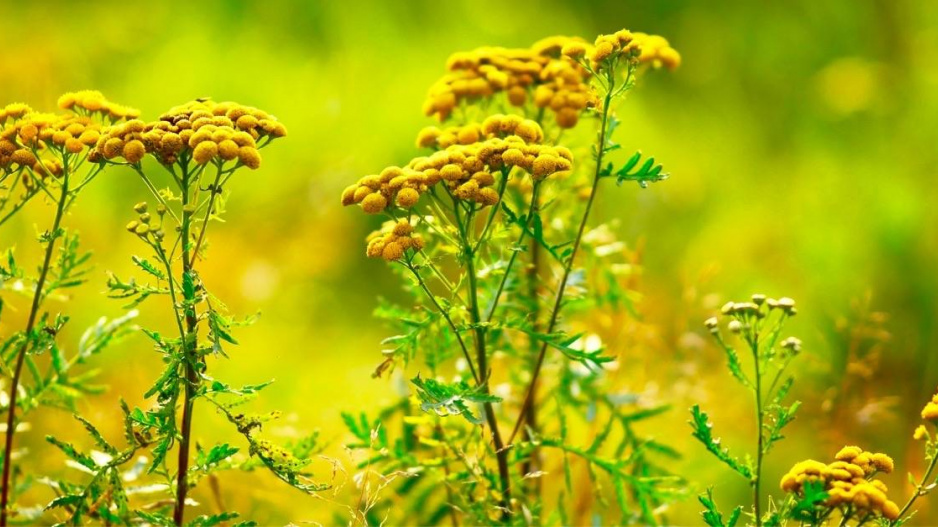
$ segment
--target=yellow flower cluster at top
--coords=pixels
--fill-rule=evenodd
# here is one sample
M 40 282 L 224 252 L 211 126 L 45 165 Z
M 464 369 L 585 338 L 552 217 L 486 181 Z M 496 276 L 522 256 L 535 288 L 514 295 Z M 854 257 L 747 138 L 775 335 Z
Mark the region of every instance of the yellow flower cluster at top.
M 61 96 L 58 101 L 58 106 L 63 109 L 72 111 L 81 114 L 96 113 L 109 118 L 113 121 L 138 118 L 140 114 L 139 110 L 114 103 L 107 100 L 101 92 L 93 90 L 85 90 L 76 92 L 70 92 Z
M 577 42 L 572 42 L 565 45 L 561 51 L 564 56 L 577 60 L 588 57 L 591 68 L 596 72 L 611 60 L 624 56 L 633 59 L 639 64 L 647 64 L 654 68 L 666 67 L 673 70 L 679 66 L 681 59 L 679 53 L 671 47 L 667 40 L 660 36 L 625 30 L 621 30 L 613 34 L 603 35 L 598 36 L 592 46 Z
M 560 128 L 571 128 L 576 125 L 583 110 L 598 104 L 597 96 L 590 86 L 591 73 L 582 61 L 585 57 L 596 72 L 611 58 L 624 55 L 640 64 L 673 69 L 680 65 L 680 54 L 661 36 L 623 30 L 614 34 L 599 36 L 592 45 L 577 37 L 554 36 L 541 40 L 529 48 L 512 49 L 497 47 L 483 47 L 472 51 L 454 53 L 447 62 L 449 72 L 431 86 L 423 108 L 425 114 L 445 121 L 462 102 L 484 99 L 504 92 L 510 105 L 522 108 L 530 99 L 538 109 L 551 109 Z
M 567 128 L 575 125 L 582 110 L 596 102 L 588 83 L 589 73 L 584 67 L 561 56 L 559 52 L 565 43 L 582 41 L 568 37 L 550 37 L 535 44 L 530 48 L 511 49 L 498 47 L 484 47 L 471 51 L 452 54 L 447 63 L 448 73 L 431 86 L 424 107 L 425 114 L 444 121 L 462 101 L 486 98 L 504 92 L 510 105 L 522 107 L 532 98 L 537 108 L 550 108 L 555 114 L 558 125 Z
M 443 131 L 433 128 L 423 130 L 418 137 L 418 143 L 422 146 L 439 149 L 433 154 L 416 158 L 404 167 L 390 166 L 377 175 L 366 176 L 344 190 L 341 199 L 343 205 L 360 204 L 366 213 L 373 214 L 383 212 L 392 202 L 400 208 L 409 209 L 415 206 L 422 195 L 438 184 L 444 185 L 455 199 L 470 201 L 485 206 L 491 206 L 498 202 L 499 194 L 493 187 L 496 180 L 494 173 L 501 171 L 505 178 L 512 167 L 519 167 L 539 181 L 554 174 L 571 170 L 573 157 L 569 149 L 542 145 L 543 133 L 538 123 L 513 115 L 496 115 L 488 117 L 481 125 L 475 124 Z M 456 138 L 456 143 L 451 143 L 450 137 Z
M 68 112 L 62 114 L 42 113 L 35 112 L 24 104 L 12 104 L 0 110 L 0 169 L 7 171 L 15 169 L 30 168 L 40 177 L 60 174 L 63 168 L 60 158 L 65 155 L 79 155 L 91 149 L 99 140 L 106 128 L 100 122 L 105 119 L 114 122 L 137 115 L 137 111 L 108 101 L 99 91 L 82 91 L 63 95 L 59 100 L 59 106 Z
M 879 517 L 894 520 L 898 518 L 900 510 L 896 503 L 888 499 L 886 485 L 880 481 L 872 478 L 878 473 L 888 474 L 894 470 L 894 462 L 889 456 L 881 453 L 866 452 L 856 446 L 846 446 L 835 455 L 835 462 L 828 464 L 813 460 L 802 461 L 793 466 L 781 481 L 781 489 L 786 492 L 800 494 L 806 482 L 820 482 L 829 496 L 822 504 L 828 508 L 848 507 L 861 518 L 868 519 Z M 862 512 L 867 516 L 858 515 Z
M 158 121 L 148 123 L 138 120 L 132 120 L 109 128 L 96 143 L 94 155 L 108 160 L 120 157 L 132 164 L 140 162 L 146 154 L 150 154 L 165 165 L 171 165 L 182 159 L 190 158 L 196 163 L 202 165 L 212 162 L 222 163 L 235 160 L 252 169 L 258 169 L 262 161 L 258 149 L 269 141 L 286 135 L 286 127 L 265 111 L 231 102 L 218 103 L 208 100 L 198 100 L 174 108 L 163 114 Z
M 392 261 L 400 259 L 408 248 L 419 252 L 424 246 L 424 239 L 418 234 L 413 234 L 413 227 L 408 220 L 403 219 L 395 223 L 389 222 L 387 226 L 381 230 L 373 232 L 368 236 L 366 253 L 369 258 L 382 258 L 388 261 Z

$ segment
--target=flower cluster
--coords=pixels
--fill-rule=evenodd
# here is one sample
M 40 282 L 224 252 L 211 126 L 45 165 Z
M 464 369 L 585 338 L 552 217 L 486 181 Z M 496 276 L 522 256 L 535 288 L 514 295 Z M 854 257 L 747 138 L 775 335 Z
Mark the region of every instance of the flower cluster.
M 932 398 L 924 407 L 921 412 L 921 416 L 923 420 L 928 421 L 934 422 L 938 422 L 938 393 L 932 397 Z
M 21 103 L 12 103 L 0 109 L 0 130 L 2 130 L 7 120 L 14 121 L 34 111 L 28 105 Z
M 595 100 L 588 86 L 589 73 L 580 65 L 561 56 L 559 52 L 566 43 L 583 41 L 570 37 L 551 37 L 535 43 L 531 48 L 510 49 L 495 47 L 483 47 L 472 51 L 453 54 L 447 62 L 448 73 L 431 86 L 424 108 L 425 115 L 435 116 L 441 121 L 446 120 L 461 101 L 491 97 L 497 93 L 505 93 L 509 104 L 519 107 L 524 106 L 530 99 L 533 91 L 535 105 L 540 108 L 549 108 L 556 113 L 558 125 L 570 127 L 575 124 L 581 110 Z
M 419 252 L 424 246 L 424 241 L 420 234 L 413 234 L 413 227 L 407 220 L 402 219 L 397 222 L 388 222 L 383 229 L 373 232 L 368 236 L 366 253 L 369 258 L 382 258 L 388 261 L 399 260 L 409 248 Z
M 739 333 L 743 331 L 752 329 L 753 321 L 763 319 L 771 312 L 777 310 L 785 316 L 793 316 L 798 313 L 793 299 L 785 297 L 779 299 L 769 298 L 762 294 L 753 294 L 750 302 L 729 302 L 722 306 L 720 313 L 732 319 L 727 325 L 727 329 L 733 333 Z M 794 354 L 801 350 L 801 341 L 794 337 L 788 337 L 780 343 L 783 348 Z M 703 323 L 715 336 L 719 331 L 719 320 L 715 317 L 711 317 Z
M 585 69 L 575 62 L 566 60 L 553 60 L 542 71 L 539 83 L 534 90 L 533 99 L 535 106 L 542 109 L 547 108 L 554 112 L 557 125 L 561 128 L 572 128 L 576 125 L 583 110 L 589 107 L 595 107 L 598 103 L 597 96 L 588 83 L 589 76 Z
M 162 203 L 156 207 L 158 221 L 154 223 L 150 213 L 149 214 L 147 202 L 140 202 L 134 206 L 134 211 L 138 214 L 138 218 L 128 223 L 126 226 L 127 231 L 140 237 L 146 241 L 150 238 L 155 242 L 162 240 L 165 234 L 162 228 L 162 221 L 167 209 Z
M 439 183 L 444 184 L 455 199 L 469 201 L 485 206 L 491 206 L 498 202 L 499 194 L 493 187 L 496 180 L 494 173 L 500 171 L 506 176 L 512 167 L 519 167 L 539 180 L 554 174 L 571 170 L 573 157 L 569 149 L 538 144 L 543 138 L 543 133 L 538 123 L 515 116 L 495 115 L 489 117 L 481 124 L 441 131 L 435 128 L 422 130 L 417 142 L 424 146 L 446 147 L 430 155 L 415 158 L 405 167 L 388 167 L 378 175 L 366 176 L 344 190 L 341 199 L 343 205 L 360 204 L 366 213 L 373 214 L 382 212 L 392 203 L 403 209 L 412 208 L 423 194 Z M 462 139 L 477 139 L 474 143 L 463 144 Z M 449 144 L 452 138 L 456 139 L 456 144 Z
M 97 143 L 94 154 L 108 160 L 121 157 L 131 164 L 138 163 L 148 152 L 166 166 L 181 160 L 191 159 L 201 165 L 234 161 L 253 169 L 258 169 L 262 161 L 258 150 L 269 141 L 286 135 L 286 127 L 264 111 L 230 102 L 218 103 L 208 100 L 198 100 L 174 108 L 160 116 L 159 120 L 151 123 L 135 120 L 110 127 Z
M 562 55 L 578 61 L 584 58 L 589 59 L 590 68 L 594 71 L 599 71 L 620 58 L 624 57 L 639 64 L 647 64 L 655 68 L 666 67 L 673 70 L 679 66 L 681 59 L 679 53 L 671 47 L 667 40 L 660 36 L 625 30 L 621 30 L 616 33 L 598 36 L 592 46 L 587 45 L 581 42 L 570 42 L 563 47 Z
M 58 106 L 62 109 L 85 115 L 98 114 L 115 122 L 120 120 L 137 118 L 140 114 L 139 110 L 121 105 L 107 100 L 101 92 L 94 90 L 84 90 L 76 92 L 70 92 L 63 95 L 58 99 Z
M 67 154 L 78 155 L 85 152 L 97 143 L 103 132 L 103 127 L 100 121 L 107 117 L 112 123 L 133 114 L 137 111 L 108 101 L 100 92 L 86 91 L 63 95 L 59 102 L 61 107 L 68 111 L 62 114 L 39 113 L 22 104 L 12 104 L 0 110 L 0 162 L 0 168 L 6 171 L 16 168 L 30 168 L 40 177 L 60 174 L 62 170 L 61 157 Z
M 866 452 L 855 446 L 846 446 L 835 455 L 835 461 L 827 464 L 813 460 L 805 460 L 794 465 L 781 481 L 781 489 L 786 492 L 796 494 L 802 493 L 806 482 L 816 482 L 821 484 L 828 497 L 822 505 L 831 509 L 843 507 L 849 507 L 853 514 L 864 513 L 863 519 L 881 517 L 891 520 L 898 518 L 900 510 L 896 503 L 888 499 L 886 484 L 872 478 L 878 473 L 888 474 L 894 470 L 894 462 L 889 456 L 881 453 Z

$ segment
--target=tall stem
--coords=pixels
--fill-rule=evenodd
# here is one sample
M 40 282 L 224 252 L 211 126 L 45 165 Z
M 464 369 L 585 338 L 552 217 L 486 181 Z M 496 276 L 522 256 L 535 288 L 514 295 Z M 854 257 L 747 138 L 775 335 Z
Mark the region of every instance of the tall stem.
M 915 492 L 904 505 L 896 519 L 891 522 L 890 525 L 896 525 L 908 512 L 919 497 L 923 495 L 922 490 L 928 483 L 938 463 L 938 455 L 934 455 L 931 460 L 924 476 L 916 487 Z
M 761 527 L 762 523 L 760 491 L 761 481 L 761 474 L 763 459 L 763 427 L 764 413 L 762 403 L 762 374 L 760 366 L 760 361 L 758 349 L 759 346 L 757 338 L 751 345 L 752 347 L 755 365 L 755 396 L 757 419 L 757 445 L 756 468 L 755 476 L 753 482 L 753 495 L 755 519 L 756 527 Z
M 572 247 L 572 251 L 564 267 L 564 271 L 558 287 L 556 297 L 546 329 L 546 333 L 552 333 L 555 328 L 561 308 L 566 285 L 574 263 L 585 229 L 596 194 L 601 177 L 602 164 L 607 140 L 606 134 L 611 104 L 613 97 L 613 87 L 611 81 L 603 101 L 600 132 L 599 131 L 596 159 L 596 167 L 589 197 Z M 528 386 L 519 416 L 508 440 L 509 444 L 513 441 L 525 420 L 529 408 L 533 402 L 534 387 L 536 386 L 539 374 L 542 368 L 548 344 L 545 340 L 542 344 L 535 363 L 531 380 Z
M 530 244 L 530 267 L 528 271 L 528 289 L 527 293 L 532 302 L 530 316 L 533 332 L 537 333 L 541 331 L 540 320 L 540 305 L 538 293 L 541 251 L 539 240 L 531 239 Z M 527 441 L 533 439 L 531 432 L 537 433 L 538 429 L 537 414 L 533 405 L 529 405 L 527 411 L 524 415 L 524 422 L 525 430 L 523 438 Z M 522 465 L 522 473 L 526 475 L 540 467 L 540 448 L 536 444 L 532 449 L 529 456 Z M 531 368 L 536 364 L 537 356 L 537 339 L 529 338 L 529 351 L 531 355 Z M 529 488 L 531 492 L 540 491 L 542 478 L 532 478 Z M 535 190 L 532 194 L 532 209 L 539 210 L 539 195 Z M 537 398 L 537 383 L 531 383 L 532 400 Z
M 22 369 L 40 307 L 43 297 L 43 291 L 49 270 L 51 266 L 52 255 L 58 238 L 61 221 L 64 215 L 69 193 L 68 185 L 69 181 L 69 167 L 67 161 L 63 163 L 62 186 L 52 227 L 50 231 L 43 262 L 37 282 L 25 331 L 25 339 L 18 352 L 9 394 L 9 406 L 7 412 L 5 446 L 3 456 L 2 491 L 0 491 L 0 526 L 6 527 L 8 520 L 8 513 L 7 509 L 10 491 L 10 469 L 12 462 L 12 453 L 16 423 L 16 413 L 18 390 Z
M 470 313 L 474 328 L 478 370 L 481 380 L 480 387 L 484 395 L 490 394 L 485 337 L 486 331 L 482 325 L 477 296 L 477 280 L 474 261 L 475 255 L 466 243 L 466 262 L 468 278 Z M 511 513 L 511 498 L 510 477 L 508 465 L 508 453 L 504 446 L 499 429 L 493 406 L 490 402 L 484 402 L 484 409 L 487 421 L 490 428 L 497 461 L 502 490 L 501 506 L 503 511 L 502 520 L 507 520 Z
M 481 384 L 481 380 L 475 368 L 467 347 L 458 330 L 448 313 L 439 303 L 415 267 L 411 264 L 407 262 L 406 267 L 412 272 L 421 288 L 426 294 L 428 298 L 433 305 L 440 313 L 449 326 L 456 338 L 460 346 L 472 375 L 477 384 Z
M 185 383 L 181 437 L 179 445 L 176 500 L 174 512 L 174 524 L 183 525 L 185 501 L 188 490 L 188 469 L 194 397 L 199 380 L 195 365 L 198 360 L 197 353 L 197 320 L 194 307 L 195 295 L 193 289 L 183 287 L 186 336 L 182 344 L 184 353 Z M 192 279 L 193 257 L 190 246 L 190 216 L 184 210 L 181 227 L 183 280 Z M 189 202 L 189 175 L 186 171 L 183 175 L 182 204 L 185 209 Z

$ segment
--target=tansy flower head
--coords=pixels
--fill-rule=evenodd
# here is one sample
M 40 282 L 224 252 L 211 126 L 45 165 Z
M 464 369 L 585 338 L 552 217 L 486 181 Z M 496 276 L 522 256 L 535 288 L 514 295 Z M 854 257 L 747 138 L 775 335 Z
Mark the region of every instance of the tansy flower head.
M 549 109 L 565 127 L 573 126 L 579 118 L 579 112 L 595 102 L 589 86 L 589 72 L 580 64 L 561 53 L 565 45 L 586 45 L 581 39 L 557 36 L 543 39 L 529 48 L 512 49 L 495 47 L 485 47 L 452 55 L 447 64 L 448 73 L 431 86 L 424 107 L 425 114 L 445 121 L 461 102 L 495 97 L 503 93 L 509 105 L 520 107 L 533 100 L 538 108 Z
M 101 115 L 76 106 L 77 102 L 72 101 L 67 106 L 70 111 L 62 114 L 38 113 L 21 104 L 10 105 L 0 110 L 0 169 L 8 171 L 15 167 L 32 167 L 42 175 L 51 173 L 56 174 L 62 165 L 60 159 L 68 155 L 79 155 L 96 144 L 102 133 Z M 102 104 L 113 105 L 98 93 L 95 99 Z M 110 123 L 118 119 L 109 117 Z M 91 107 L 99 107 L 95 103 Z M 98 160 L 90 156 L 92 161 Z
M 101 92 L 94 90 L 83 90 L 75 92 L 69 92 L 61 96 L 58 101 L 58 106 L 63 109 L 72 111 L 79 114 L 85 115 L 98 114 L 108 118 L 112 121 L 137 118 L 140 114 L 139 110 L 131 108 L 109 101 Z
M 431 155 L 415 158 L 404 167 L 390 166 L 377 175 L 366 176 L 343 190 L 341 200 L 343 205 L 361 204 L 364 211 L 371 214 L 380 213 L 391 205 L 408 210 L 418 204 L 420 196 L 436 185 L 444 185 L 454 198 L 486 206 L 495 205 L 501 197 L 495 189 L 497 174 L 502 173 L 504 178 L 515 167 L 529 173 L 536 181 L 572 170 L 573 155 L 568 148 L 542 145 L 543 131 L 536 122 L 513 115 L 498 115 L 489 116 L 482 124 L 473 123 L 444 130 L 434 127 L 422 130 L 418 136 L 418 144 L 436 149 Z
M 827 465 L 813 460 L 802 461 L 794 465 L 782 479 L 780 486 L 783 491 L 801 495 L 806 482 L 820 482 L 829 497 L 818 506 L 830 509 L 841 508 L 848 508 L 853 512 L 863 511 L 871 516 L 894 520 L 898 517 L 899 507 L 887 497 L 887 486 L 879 480 L 869 479 L 877 472 L 890 473 L 894 468 L 893 460 L 885 454 L 866 452 L 855 446 L 846 446 L 834 456 L 837 460 Z
M 389 261 L 398 260 L 405 255 L 406 251 L 411 250 L 416 252 L 422 250 L 424 246 L 424 239 L 418 234 L 414 234 L 413 226 L 406 220 L 402 220 L 395 222 L 389 222 L 384 225 L 381 230 L 373 232 L 367 239 L 366 255 L 371 258 L 379 258 Z
M 123 158 L 130 163 L 139 162 L 139 146 L 135 143 L 131 150 L 125 152 L 125 145 L 134 142 L 142 143 L 146 153 L 150 154 L 163 164 L 168 165 L 190 158 L 197 164 L 203 165 L 211 163 L 225 164 L 230 162 L 253 169 L 259 168 L 262 161 L 259 150 L 271 141 L 286 135 L 286 128 L 272 116 L 261 110 L 231 102 L 216 103 L 210 100 L 198 100 L 171 109 L 162 115 L 158 121 L 148 123 L 138 120 L 133 120 L 111 126 L 96 141 L 95 154 L 105 159 Z

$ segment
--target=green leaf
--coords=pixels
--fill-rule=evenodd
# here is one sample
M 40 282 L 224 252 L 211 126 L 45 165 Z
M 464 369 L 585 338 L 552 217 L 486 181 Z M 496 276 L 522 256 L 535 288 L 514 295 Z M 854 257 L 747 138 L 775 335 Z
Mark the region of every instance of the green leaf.
M 557 332 L 548 334 L 533 331 L 522 328 L 520 329 L 536 340 L 545 343 L 549 346 L 559 351 L 569 359 L 582 364 L 592 369 L 597 367 L 601 367 L 602 364 L 614 361 L 614 357 L 603 355 L 603 348 L 592 351 L 585 351 L 571 347 L 571 345 L 582 338 L 583 333 L 571 335 L 561 332 Z
M 465 381 L 451 384 L 442 383 L 433 379 L 423 379 L 418 376 L 410 381 L 417 387 L 417 394 L 422 402 L 421 409 L 426 412 L 442 416 L 455 415 L 461 415 L 470 422 L 474 424 L 482 424 L 482 420 L 471 412 L 467 403 L 474 403 L 479 404 L 500 402 L 501 398 L 496 396 L 479 392 L 478 388 L 470 387 Z
M 827 493 L 824 489 L 824 483 L 817 481 L 806 481 L 802 486 L 802 490 L 791 509 L 789 514 L 792 519 L 802 522 L 814 522 L 818 517 L 818 506 L 822 504 L 828 497 Z
M 72 416 L 80 422 L 92 437 L 96 445 L 105 452 L 113 456 L 118 453 L 118 449 L 110 444 L 97 429 L 95 426 L 82 416 L 76 414 Z
M 693 436 L 697 439 L 718 459 L 726 464 L 732 469 L 747 479 L 751 479 L 752 475 L 751 469 L 729 454 L 728 450 L 720 445 L 720 440 L 712 437 L 712 425 L 707 414 L 701 411 L 698 405 L 694 405 L 691 409 L 692 417 L 691 425 L 694 431 Z
M 51 436 L 46 436 L 47 441 L 61 450 L 69 458 L 83 466 L 89 469 L 96 470 L 99 468 L 91 457 L 78 451 L 72 444 L 61 441 Z
M 62 507 L 62 508 L 71 507 L 80 504 L 85 498 L 80 494 L 67 494 L 56 498 L 46 505 L 45 510 L 49 510 Z
M 146 260 L 137 256 L 132 256 L 132 260 L 134 264 L 145 272 L 160 280 L 166 280 L 166 275 L 152 264 Z
M 197 464 L 205 467 L 216 464 L 227 459 L 237 453 L 239 449 L 231 446 L 226 443 L 213 446 L 207 453 L 200 451 L 197 460 Z
M 224 512 L 219 514 L 209 515 L 202 515 L 185 524 L 190 527 L 213 527 L 238 518 L 239 514 L 232 512 Z
M 708 488 L 706 494 L 698 496 L 698 499 L 705 509 L 701 513 L 703 517 L 705 524 L 711 527 L 734 527 L 740 517 L 743 507 L 738 505 L 732 512 L 728 521 L 724 524 L 722 513 L 719 512 L 712 495 L 712 488 Z
M 662 173 L 663 167 L 659 164 L 655 164 L 654 156 L 647 158 L 641 166 L 636 168 L 641 158 L 641 152 L 637 151 L 618 171 L 614 173 L 618 186 L 627 181 L 634 181 L 644 188 L 651 182 L 657 182 L 668 178 L 668 174 Z M 604 171 L 603 175 L 610 176 L 614 174 L 611 169 L 606 172 Z

